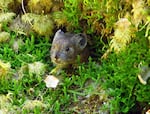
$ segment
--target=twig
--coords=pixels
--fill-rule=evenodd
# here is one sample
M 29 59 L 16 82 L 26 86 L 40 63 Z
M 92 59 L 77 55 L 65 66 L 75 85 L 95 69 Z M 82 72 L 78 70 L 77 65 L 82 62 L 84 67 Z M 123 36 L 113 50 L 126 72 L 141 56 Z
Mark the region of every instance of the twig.
M 24 1 L 22 0 L 22 9 L 24 14 L 26 14 L 26 12 L 24 6 Z

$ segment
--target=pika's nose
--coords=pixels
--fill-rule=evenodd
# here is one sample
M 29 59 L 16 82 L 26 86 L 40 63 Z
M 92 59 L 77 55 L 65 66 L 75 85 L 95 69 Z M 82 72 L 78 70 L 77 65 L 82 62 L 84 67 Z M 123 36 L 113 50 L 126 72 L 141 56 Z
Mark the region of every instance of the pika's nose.
M 59 53 L 56 53 L 54 57 L 56 60 L 59 58 Z

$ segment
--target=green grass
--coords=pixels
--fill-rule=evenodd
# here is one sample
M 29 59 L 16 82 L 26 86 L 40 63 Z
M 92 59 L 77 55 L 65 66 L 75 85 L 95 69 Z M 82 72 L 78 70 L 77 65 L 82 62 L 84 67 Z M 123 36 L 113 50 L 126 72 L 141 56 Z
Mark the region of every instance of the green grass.
M 72 76 L 68 76 L 65 72 L 58 76 L 60 82 L 57 88 L 53 89 L 47 88 L 44 82 L 45 77 L 50 71 L 53 67 L 49 56 L 49 52 L 51 43 L 44 38 L 38 38 L 33 35 L 28 37 L 24 36 L 17 36 L 19 38 L 22 38 L 24 42 L 24 45 L 20 47 L 18 53 L 15 53 L 11 46 L 11 42 L 12 43 L 16 37 L 12 32 L 10 41 L 6 43 L 0 44 L 0 59 L 6 62 L 10 62 L 11 66 L 11 72 L 9 75 L 10 77 L 6 79 L 1 79 L 0 84 L 1 86 L 0 91 L 1 95 L 6 95 L 11 92 L 9 99 L 11 99 L 11 102 L 9 101 L 8 111 L 15 111 L 15 113 L 23 113 L 25 114 L 31 112 L 38 114 L 43 113 L 56 113 L 54 114 L 71 113 L 81 111 L 88 113 L 96 112 L 98 110 L 110 109 L 111 113 L 117 112 L 121 112 L 125 113 L 130 112 L 135 112 L 134 108 L 140 105 L 140 110 L 149 104 L 149 93 L 150 89 L 149 84 L 145 85 L 140 84 L 137 78 L 138 71 L 137 65 L 142 61 L 149 63 L 148 57 L 150 56 L 149 52 L 148 45 L 146 45 L 147 39 L 143 37 L 143 32 L 137 34 L 138 38 L 132 43 L 127 47 L 126 51 L 122 52 L 118 55 L 112 53 L 107 60 L 102 60 L 100 65 L 100 61 L 93 61 L 92 58 L 89 58 L 89 62 L 86 64 L 81 64 L 73 71 Z M 35 62 L 40 61 L 46 65 L 46 70 L 45 74 L 40 75 L 30 74 L 27 69 L 23 72 L 24 76 L 20 79 L 17 80 L 14 76 L 21 66 L 26 65 Z M 36 107 L 32 109 L 24 108 L 24 103 L 28 100 L 38 100 L 43 103 L 40 107 Z M 103 100 L 108 103 L 106 107 L 97 103 L 103 102 Z M 107 93 L 101 93 L 104 89 Z M 1 104 L 1 108 L 5 106 L 5 104 Z M 90 108 L 95 106 L 92 111 Z M 100 96 L 105 98 L 101 99 L 99 98 Z M 87 105 L 90 101 L 92 104 Z M 81 101 L 85 101 L 86 105 Z
M 88 63 L 78 63 L 78 66 L 74 68 L 72 72 L 68 74 L 65 70 L 57 77 L 60 81 L 59 84 L 55 89 L 46 87 L 44 80 L 49 73 L 54 67 L 50 59 L 50 51 L 52 39 L 52 35 L 49 39 L 44 37 L 39 36 L 36 34 L 31 34 L 28 36 L 20 35 L 9 31 L 6 23 L 2 26 L 2 30 L 7 31 L 11 34 L 10 40 L 6 42 L 0 43 L 0 59 L 5 63 L 11 63 L 11 68 L 6 76 L 0 76 L 0 111 L 15 114 L 26 114 L 30 113 L 41 114 L 64 114 L 81 113 L 92 114 L 106 112 L 110 112 L 111 114 L 120 113 L 138 113 L 150 109 L 150 79 L 146 85 L 142 85 L 139 81 L 137 77 L 140 71 L 138 65 L 142 62 L 148 66 L 150 63 L 150 50 L 149 48 L 150 44 L 148 40 L 149 31 L 145 32 L 148 27 L 149 26 L 140 24 L 132 42 L 128 44 L 125 50 L 117 54 L 114 51 L 109 54 L 107 59 L 101 59 L 101 56 L 105 53 L 109 46 L 110 39 L 113 35 L 115 28 L 113 29 L 114 24 L 117 22 L 118 18 L 123 18 L 127 12 L 132 11 L 132 1 L 129 5 L 118 0 L 113 1 L 109 0 L 102 0 L 99 4 L 99 0 L 94 0 L 94 2 L 90 0 L 65 0 L 63 9 L 59 11 L 60 15 L 56 16 L 59 22 L 61 19 L 63 25 L 56 25 L 59 23 L 55 23 L 56 27 L 65 26 L 66 30 L 70 32 L 72 31 L 76 33 L 83 31 L 90 37 L 91 42 L 90 47 L 92 55 L 89 59 Z M 42 69 L 43 73 L 39 74 L 35 72 L 30 72 L 28 65 L 36 62 L 40 62 L 44 64 L 44 69 Z M 24 43 L 19 46 L 18 53 L 11 47 L 16 39 L 21 39 Z M 60 17 L 61 13 L 64 17 Z

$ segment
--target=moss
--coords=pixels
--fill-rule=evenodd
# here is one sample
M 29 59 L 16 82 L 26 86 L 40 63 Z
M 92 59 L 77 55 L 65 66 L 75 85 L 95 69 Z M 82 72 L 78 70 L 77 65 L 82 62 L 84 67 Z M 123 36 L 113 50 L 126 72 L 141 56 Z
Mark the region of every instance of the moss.
M 3 23 L 0 31 L 6 31 L 10 33 L 9 41 L 0 44 L 0 60 L 4 61 L 4 63 L 10 63 L 11 67 L 7 70 L 9 78 L 6 80 L 0 80 L 0 96 L 6 96 L 11 92 L 9 106 L 4 105 L 0 110 L 1 112 L 12 113 L 79 113 L 83 112 L 88 113 L 92 113 L 100 111 L 114 113 L 143 113 L 150 108 L 150 98 L 149 94 L 150 88 L 150 81 L 148 80 L 146 85 L 141 84 L 137 77 L 140 71 L 138 65 L 142 62 L 149 66 L 150 61 L 149 24 L 149 20 L 148 12 L 143 14 L 137 24 L 132 20 L 137 18 L 134 12 L 138 12 L 138 8 L 133 7 L 135 1 L 105 0 L 64 0 L 62 5 L 58 7 L 51 6 L 44 10 L 45 12 L 38 16 L 43 18 L 39 18 L 34 28 L 39 35 L 35 34 L 30 34 L 26 36 L 23 34 L 17 34 L 9 31 L 8 27 L 10 20 L 14 15 L 10 16 L 4 25 Z M 64 71 L 57 77 L 60 81 L 56 89 L 47 88 L 44 82 L 45 76 L 50 72 L 53 67 L 50 57 L 49 51 L 51 47 L 51 39 L 47 40 L 43 35 L 47 37 L 53 38 L 53 31 L 58 28 L 64 28 L 70 32 L 82 32 L 86 33 L 90 41 L 91 56 L 88 63 L 78 64 L 76 68 L 69 74 Z M 135 35 L 125 47 L 125 48 L 116 54 L 113 49 L 106 59 L 101 59 L 101 55 L 109 49 L 111 37 L 115 35 L 114 24 L 121 18 L 127 18 L 131 25 L 135 30 L 133 31 Z M 40 61 L 45 67 L 43 73 L 28 72 L 26 65 Z M 40 101 L 40 106 L 44 103 L 44 107 L 39 108 L 35 106 L 30 110 L 21 110 L 25 103 L 30 100 L 35 101 Z M 10 11 L 15 11 L 8 9 L 11 1 L 7 0 L 1 10 L 1 12 Z M 146 12 L 149 5 L 149 0 L 145 0 L 142 4 L 142 10 L 140 7 L 140 13 L 146 7 Z M 16 51 L 13 46 L 14 42 L 19 39 L 21 39 L 21 42 L 18 46 Z M 35 20 L 36 17 L 29 17 L 29 21 Z M 21 78 L 18 78 L 21 70 L 23 75 Z M 39 25 L 41 19 L 44 23 L 43 25 Z M 50 13 L 47 18 L 44 13 Z M 44 31 L 45 23 L 45 22 L 48 23 Z M 13 9 L 18 9 L 13 4 Z M 40 10 L 35 13 L 41 13 L 41 8 Z M 26 7 L 28 1 L 26 1 L 25 6 Z M 42 0 L 45 4 L 47 1 Z M 4 0 L 0 5 L 1 6 L 3 4 Z M 42 27 L 42 30 L 37 29 Z M 30 10 L 34 10 L 31 7 Z M 56 12 L 50 12 L 52 11 L 58 11 Z M 62 1 L 57 4 L 61 3 Z

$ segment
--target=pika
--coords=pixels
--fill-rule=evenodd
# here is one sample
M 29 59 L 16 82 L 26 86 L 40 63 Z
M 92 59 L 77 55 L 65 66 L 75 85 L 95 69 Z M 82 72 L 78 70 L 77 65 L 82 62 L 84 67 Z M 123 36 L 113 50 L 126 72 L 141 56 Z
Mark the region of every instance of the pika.
M 66 68 L 70 65 L 75 64 L 77 61 L 78 56 L 80 61 L 81 62 L 86 62 L 89 56 L 89 51 L 87 45 L 87 36 L 85 34 L 81 33 L 75 34 L 65 32 L 67 33 L 65 33 L 61 30 L 59 30 L 55 33 L 50 52 L 51 61 L 57 66 L 51 71 L 51 74 L 56 74 L 62 70 L 60 69 Z

